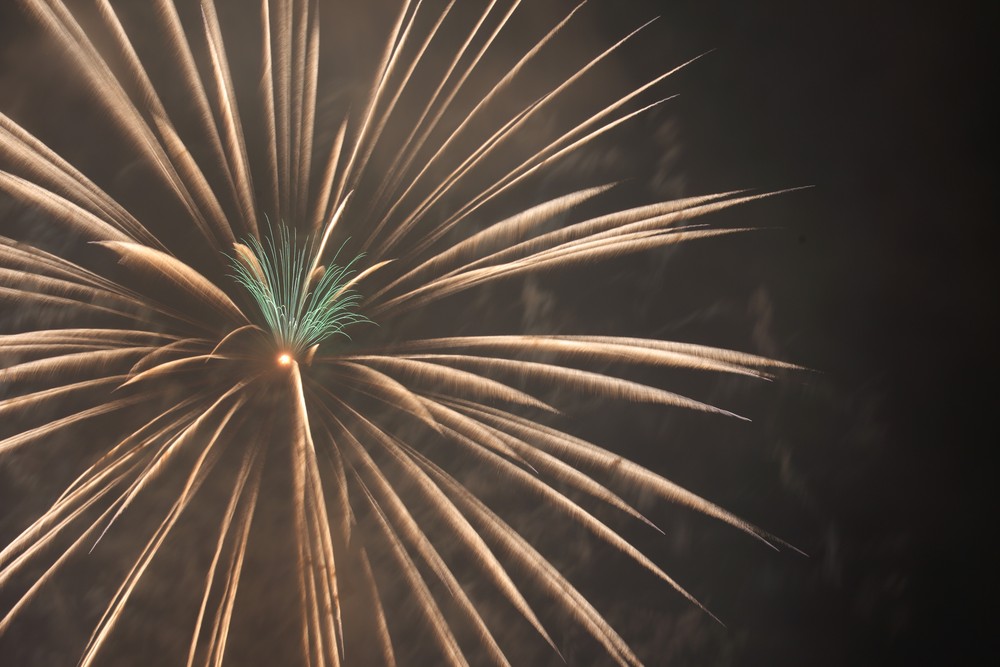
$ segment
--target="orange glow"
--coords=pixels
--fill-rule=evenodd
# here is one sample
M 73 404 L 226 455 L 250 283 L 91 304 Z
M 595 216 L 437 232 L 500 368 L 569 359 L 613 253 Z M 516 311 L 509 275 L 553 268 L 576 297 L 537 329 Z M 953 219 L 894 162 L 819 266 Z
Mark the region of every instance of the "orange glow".
M 278 356 L 277 361 L 279 365 L 284 366 L 289 366 L 293 360 L 290 354 L 286 353 L 283 353 Z

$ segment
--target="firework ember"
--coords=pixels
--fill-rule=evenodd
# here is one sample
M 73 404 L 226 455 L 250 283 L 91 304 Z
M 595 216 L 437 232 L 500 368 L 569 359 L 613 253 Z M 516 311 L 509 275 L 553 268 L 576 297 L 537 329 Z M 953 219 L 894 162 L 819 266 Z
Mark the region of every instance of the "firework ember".
M 243 2 L 164 0 L 143 4 L 21 0 L 27 14 L 56 48 L 102 122 L 99 130 L 129 158 L 121 180 L 76 167 L 25 119 L 0 114 L 0 189 L 23 215 L 0 220 L 0 289 L 6 314 L 0 338 L 0 457 L 64 458 L 49 474 L 60 486 L 0 554 L 0 582 L 9 605 L 0 609 L 0 633 L 12 633 L 63 574 L 92 562 L 127 563 L 101 569 L 100 613 L 85 616 L 80 665 L 100 664 L 134 629 L 127 618 L 150 600 L 172 600 L 157 622 L 185 638 L 162 658 L 192 665 L 247 664 L 269 653 L 252 648 L 280 636 L 271 664 L 329 665 L 408 662 L 414 626 L 441 664 L 509 663 L 501 612 L 483 613 L 490 601 L 560 652 L 559 619 L 575 623 L 619 665 L 656 659 L 637 655 L 580 591 L 498 507 L 498 490 L 537 501 L 553 520 L 576 524 L 700 607 L 699 601 L 604 519 L 602 504 L 656 528 L 626 497 L 637 490 L 715 518 L 770 544 L 781 543 L 758 528 L 637 463 L 561 429 L 569 395 L 628 401 L 735 417 L 729 410 L 607 370 L 637 366 L 766 378 L 793 365 L 753 355 L 689 343 L 596 334 L 484 330 L 469 295 L 485 295 L 525 276 L 588 265 L 599 272 L 602 261 L 747 230 L 706 226 L 700 217 L 769 195 L 729 192 L 618 207 L 603 203 L 616 184 L 587 180 L 540 197 L 539 182 L 661 103 L 671 70 L 589 107 L 569 101 L 596 70 L 646 26 L 590 50 L 570 69 L 553 66 L 584 5 L 572 7 L 525 44 L 517 39 L 522 2 L 397 2 L 379 32 L 379 54 L 368 63 L 336 57 L 320 26 L 366 9 L 322 0 Z M 522 83 L 550 66 L 552 73 L 542 92 Z M 461 303 L 462 316 L 441 318 L 440 301 Z M 361 70 L 368 85 L 335 87 Z

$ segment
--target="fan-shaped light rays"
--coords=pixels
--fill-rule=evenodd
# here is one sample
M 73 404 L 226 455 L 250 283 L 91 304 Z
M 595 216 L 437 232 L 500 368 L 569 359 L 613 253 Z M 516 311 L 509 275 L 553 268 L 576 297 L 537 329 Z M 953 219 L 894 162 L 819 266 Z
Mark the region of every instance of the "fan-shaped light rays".
M 111 0 L 97 0 L 93 16 L 60 0 L 21 0 L 31 16 L 68 55 L 108 126 L 145 170 L 151 205 L 130 210 L 112 194 L 11 118 L 0 114 L 0 190 L 79 240 L 55 251 L 37 238 L 0 238 L 0 298 L 24 315 L 0 339 L 0 457 L 30 451 L 51 457 L 94 423 L 102 425 L 52 499 L 0 553 L 0 585 L 18 588 L 0 622 L 2 634 L 72 560 L 100 550 L 156 488 L 174 488 L 103 603 L 79 662 L 98 665 L 127 627 L 128 608 L 188 520 L 220 493 L 192 592 L 190 640 L 177 655 L 189 665 L 221 665 L 244 638 L 232 632 L 262 510 L 287 512 L 294 611 L 258 610 L 297 616 L 292 660 L 315 666 L 352 664 L 351 616 L 360 595 L 379 659 L 395 665 L 398 642 L 411 636 L 393 603 L 401 588 L 412 600 L 438 658 L 456 666 L 480 659 L 509 665 L 513 649 L 468 578 L 472 572 L 558 655 L 555 617 L 577 622 L 620 665 L 641 661 L 586 597 L 482 497 L 468 468 L 485 472 L 581 528 L 696 604 L 694 597 L 590 505 L 612 507 L 626 520 L 652 524 L 628 499 L 635 487 L 725 522 L 771 545 L 782 542 L 670 480 L 546 422 L 573 407 L 566 395 L 592 396 L 736 417 L 726 408 L 596 367 L 643 367 L 719 373 L 765 380 L 798 367 L 749 354 L 685 343 L 593 335 L 411 335 L 409 326 L 430 303 L 497 281 L 744 231 L 709 226 L 693 219 L 768 196 L 735 191 L 608 210 L 602 197 L 616 186 L 605 179 L 526 199 L 527 187 L 565 158 L 610 138 L 626 123 L 670 98 L 659 91 L 681 65 L 589 106 L 524 147 L 527 129 L 647 29 L 644 22 L 610 46 L 594 44 L 574 68 L 532 99 L 519 99 L 518 85 L 525 70 L 556 56 L 586 3 L 562 11 L 534 43 L 503 51 L 524 8 L 519 0 L 484 0 L 469 10 L 452 0 L 400 0 L 356 100 L 332 112 L 320 103 L 329 74 L 342 64 L 327 58 L 319 13 L 340 11 L 337 4 L 318 0 L 263 0 L 253 9 L 256 88 L 242 90 L 241 36 L 226 25 L 228 6 L 220 0 L 155 0 L 155 32 L 187 99 L 172 100 L 129 12 L 146 10 Z M 490 219 L 491 204 L 516 198 L 518 207 Z M 531 590 L 552 601 L 557 613 L 535 609 Z M 367 251 L 338 266 L 341 250 Z M 374 564 L 391 563 L 393 583 Z M 465 103 L 472 87 L 485 92 Z

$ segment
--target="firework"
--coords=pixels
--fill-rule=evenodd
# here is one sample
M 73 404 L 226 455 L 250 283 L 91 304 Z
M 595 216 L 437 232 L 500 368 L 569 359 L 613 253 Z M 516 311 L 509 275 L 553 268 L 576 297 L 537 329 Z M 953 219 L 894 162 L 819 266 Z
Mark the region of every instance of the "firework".
M 286 662 L 330 666 L 352 661 L 352 628 L 364 627 L 379 659 L 392 664 L 400 648 L 387 599 L 400 587 L 442 661 L 465 665 L 468 655 L 508 663 L 481 601 L 455 573 L 469 571 L 558 651 L 530 590 L 552 601 L 554 612 L 579 624 L 621 665 L 640 660 L 584 596 L 489 503 L 476 479 L 502 480 L 508 491 L 540 499 L 555 517 L 577 523 L 700 606 L 680 585 L 587 507 L 602 503 L 650 523 L 613 489 L 633 486 L 716 518 L 769 543 L 776 541 L 757 527 L 613 452 L 546 424 L 561 408 L 549 389 L 737 416 L 675 392 L 587 368 L 616 363 L 764 377 L 791 365 L 743 353 L 684 343 L 585 334 L 427 335 L 422 316 L 443 299 L 488 289 L 503 280 L 737 232 L 689 221 L 759 197 L 731 192 L 601 211 L 601 198 L 614 184 L 583 184 L 524 206 L 532 184 L 570 157 L 665 100 L 650 99 L 673 69 L 538 136 L 538 123 L 638 31 L 592 53 L 528 101 L 518 91 L 526 73 L 550 56 L 582 7 L 574 7 L 516 54 L 502 47 L 523 9 L 517 1 L 457 7 L 455 2 L 401 2 L 395 8 L 367 87 L 342 99 L 321 93 L 340 62 L 327 56 L 320 32 L 325 16 L 347 11 L 338 4 L 305 0 L 262 0 L 247 26 L 246 6 L 164 0 L 154 2 L 158 49 L 150 49 L 108 0 L 96 0 L 96 11 L 72 10 L 60 0 L 22 0 L 27 12 L 68 56 L 107 128 L 139 164 L 146 201 L 128 206 L 7 115 L 0 115 L 0 189 L 72 240 L 51 248 L 31 229 L 0 238 L 0 293 L 20 314 L 3 337 L 2 401 L 4 458 L 39 449 L 54 457 L 76 437 L 75 469 L 51 503 L 0 554 L 0 586 L 18 590 L 0 622 L 5 633 L 62 571 L 114 540 L 129 555 L 82 651 L 81 665 L 97 664 L 160 561 L 189 539 L 197 586 L 190 586 L 186 664 L 220 664 L 233 654 L 230 629 L 238 616 L 267 617 L 267 608 L 241 612 L 241 594 L 267 573 L 274 600 L 292 600 L 294 636 Z M 237 65 L 250 59 L 256 74 L 244 90 Z M 229 14 L 241 17 L 245 35 L 225 28 Z M 291 562 L 286 571 L 266 572 L 261 563 Z

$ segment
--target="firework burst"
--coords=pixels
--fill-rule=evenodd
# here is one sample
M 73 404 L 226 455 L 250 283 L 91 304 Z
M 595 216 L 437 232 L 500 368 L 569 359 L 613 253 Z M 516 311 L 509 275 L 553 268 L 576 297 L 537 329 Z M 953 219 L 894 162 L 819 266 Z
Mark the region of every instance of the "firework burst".
M 673 392 L 593 369 L 594 365 L 627 364 L 763 377 L 791 365 L 743 353 L 685 343 L 594 335 L 421 335 L 420 316 L 440 300 L 504 280 L 743 231 L 710 228 L 692 219 L 760 197 L 731 192 L 601 211 L 601 198 L 614 184 L 589 184 L 522 206 L 530 187 L 564 160 L 665 100 L 650 99 L 673 69 L 562 124 L 539 141 L 537 125 L 639 30 L 593 52 L 527 102 L 517 91 L 526 73 L 550 57 L 583 5 L 571 9 L 515 54 L 500 47 L 514 30 L 521 2 L 400 2 L 381 36 L 385 44 L 364 91 L 328 102 L 320 92 L 340 64 L 323 49 L 322 18 L 346 10 L 317 0 L 261 0 L 248 23 L 245 4 L 188 1 L 154 1 L 157 50 L 131 30 L 126 8 L 98 0 L 94 11 L 57 0 L 21 0 L 31 17 L 74 62 L 79 81 L 141 170 L 146 202 L 114 196 L 13 119 L 0 114 L 0 190 L 71 239 L 53 249 L 30 229 L 0 237 L 0 295 L 19 315 L 3 336 L 0 457 L 41 449 L 51 457 L 77 437 L 76 468 L 45 510 L 0 552 L 0 586 L 15 592 L 0 621 L 6 633 L 63 571 L 114 541 L 128 557 L 82 650 L 81 665 L 96 665 L 172 549 L 190 548 L 197 586 L 178 586 L 190 595 L 186 664 L 220 664 L 234 653 L 231 626 L 275 615 L 259 605 L 241 612 L 241 592 L 278 579 L 270 599 L 292 601 L 292 637 L 282 652 L 285 664 L 338 665 L 365 653 L 357 634 L 389 665 L 400 651 L 394 618 L 415 619 L 442 662 L 466 665 L 467 657 L 508 664 L 494 625 L 481 614 L 484 597 L 500 599 L 557 650 L 545 616 L 574 620 L 620 665 L 641 661 L 583 595 L 487 501 L 469 467 L 545 504 L 554 516 L 579 525 L 700 606 L 678 583 L 589 508 L 602 503 L 649 524 L 614 488 L 636 488 L 719 519 L 769 543 L 776 541 L 761 530 L 634 462 L 546 423 L 560 408 L 549 389 L 734 416 L 731 412 Z M 405 614 L 385 603 L 401 587 L 409 601 Z M 256 72 L 244 90 L 236 64 L 250 60 Z M 242 32 L 224 29 L 228 14 L 238 18 Z M 471 591 L 468 573 L 490 592 Z

